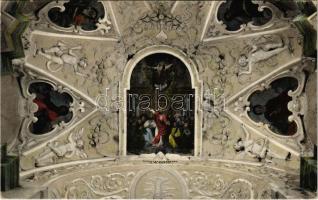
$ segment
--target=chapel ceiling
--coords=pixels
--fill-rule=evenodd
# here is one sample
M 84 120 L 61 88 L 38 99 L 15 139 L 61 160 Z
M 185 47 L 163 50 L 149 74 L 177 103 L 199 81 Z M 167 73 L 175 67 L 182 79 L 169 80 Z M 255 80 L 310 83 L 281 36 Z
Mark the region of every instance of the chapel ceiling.
M 15 71 L 21 76 L 21 106 L 23 122 L 18 141 L 9 145 L 12 151 L 21 153 L 21 169 L 27 171 L 38 167 L 86 159 L 93 159 L 126 155 L 126 149 L 124 125 L 126 119 L 118 108 L 121 104 L 125 74 L 129 63 L 138 57 L 144 49 L 164 49 L 162 53 L 169 52 L 169 48 L 176 49 L 177 54 L 183 55 L 190 60 L 196 98 L 202 102 L 197 105 L 195 132 L 197 132 L 194 155 L 213 159 L 238 160 L 258 162 L 254 157 L 238 155 L 232 147 L 240 139 L 260 141 L 280 159 L 272 165 L 286 167 L 285 158 L 291 159 L 288 167 L 298 168 L 299 156 L 312 152 L 312 143 L 305 134 L 302 118 L 306 113 L 306 94 L 304 90 L 306 82 L 306 70 L 314 65 L 312 59 L 303 59 L 303 36 L 292 21 L 299 13 L 294 1 L 282 6 L 278 1 L 258 1 L 252 5 L 250 10 L 241 15 L 233 11 L 235 7 L 234 1 L 221 2 L 214 1 L 93 1 L 92 7 L 97 10 L 95 21 L 85 24 L 67 19 L 67 13 L 72 11 L 71 6 L 75 1 L 45 1 L 41 2 L 26 3 L 23 11 L 30 19 L 21 38 L 25 57 L 13 61 Z M 287 76 L 296 79 L 298 84 L 290 94 L 291 99 L 287 106 L 292 116 L 289 120 L 294 121 L 297 127 L 292 136 L 283 136 L 272 131 L 267 124 L 253 121 L 248 114 L 251 110 L 250 95 L 257 91 L 265 93 L 270 89 L 273 82 Z M 34 114 L 37 110 L 33 100 L 36 96 L 28 91 L 29 85 L 37 81 L 45 82 L 61 94 L 66 93 L 71 96 L 70 109 L 73 113 L 70 121 L 57 124 L 49 133 L 35 137 L 29 129 L 30 124 L 36 122 Z M 61 155 L 56 159 L 44 160 L 51 143 L 69 145 L 74 151 L 71 155 Z M 102 135 L 100 144 L 95 144 L 95 135 Z M 114 97 L 108 104 L 103 101 L 106 95 Z M 209 94 L 213 94 L 213 106 L 207 100 Z M 250 1 L 244 1 L 239 9 L 243 9 L 245 3 Z M 79 141 L 83 143 L 79 146 L 73 145 Z M 105 113 L 105 104 L 110 105 Z

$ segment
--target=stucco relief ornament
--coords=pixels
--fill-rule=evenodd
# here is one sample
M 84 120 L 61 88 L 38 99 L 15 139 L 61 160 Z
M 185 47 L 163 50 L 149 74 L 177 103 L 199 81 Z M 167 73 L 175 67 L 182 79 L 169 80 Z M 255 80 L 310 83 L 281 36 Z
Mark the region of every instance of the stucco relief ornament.
M 88 110 L 92 109 L 92 106 L 85 102 L 82 98 L 78 96 L 71 90 L 61 85 L 56 83 L 45 77 L 34 72 L 26 67 L 24 59 L 14 59 L 13 62 L 13 67 L 15 74 L 19 77 L 19 81 L 21 86 L 21 95 L 22 97 L 19 101 L 19 111 L 20 115 L 23 119 L 21 126 L 19 135 L 18 140 L 9 145 L 9 150 L 14 151 L 23 152 L 28 150 L 54 136 L 59 132 L 72 124 L 77 120 L 83 116 Z M 38 105 L 34 101 L 36 94 L 29 91 L 30 85 L 36 83 L 43 83 L 49 85 L 53 91 L 57 92 L 60 94 L 65 93 L 69 95 L 73 99 L 69 105 L 69 110 L 72 114 L 72 118 L 67 122 L 62 121 L 59 123 L 53 125 L 53 130 L 50 131 L 41 135 L 37 135 L 31 132 L 30 127 L 32 123 L 36 123 L 38 119 L 35 114 L 38 110 Z
M 262 36 L 254 39 L 252 43 L 246 48 L 251 49 L 248 52 L 241 54 L 237 60 L 238 70 L 238 76 L 251 74 L 253 69 L 257 63 L 268 60 L 271 58 L 288 49 L 288 47 L 280 36 L 276 35 L 264 35 Z
M 153 29 L 160 30 L 167 30 L 165 31 L 175 30 L 180 31 L 185 28 L 185 24 L 182 20 L 181 16 L 173 16 L 172 14 L 168 14 L 167 11 L 165 11 L 163 6 L 160 6 L 156 12 L 150 13 L 139 19 L 133 28 L 135 32 L 140 33 L 146 30 Z
M 178 16 L 180 15 L 175 16 L 165 9 L 164 5 L 160 4 L 156 7 L 156 10 L 152 12 L 147 14 L 139 19 L 132 27 L 133 32 L 137 34 L 139 34 L 145 31 L 156 29 L 158 32 L 155 37 L 156 38 L 160 41 L 165 41 L 169 38 L 168 37 L 167 33 L 171 31 L 175 31 L 179 32 L 184 30 L 186 26 L 186 22 L 189 18 L 189 16 Z
M 127 198 L 130 184 L 132 180 L 135 176 L 135 172 L 130 172 L 118 173 L 111 173 L 104 175 L 94 175 L 88 178 L 78 178 L 73 180 L 65 186 L 66 190 L 63 197 L 67 199 L 70 198 L 74 199 L 81 198 L 95 198 L 116 199 L 120 199 Z
M 221 95 L 217 95 L 217 98 L 215 94 L 214 94 L 208 89 L 204 91 L 203 97 L 202 108 L 204 112 L 203 113 L 203 117 L 204 121 L 203 126 L 203 131 L 205 132 L 209 130 L 212 127 L 213 123 L 213 119 L 218 118 L 221 116 L 222 109 L 223 103 L 223 97 L 222 99 Z
M 82 138 L 83 137 L 84 127 L 77 132 L 71 132 L 67 138 L 68 142 L 69 143 L 63 144 L 61 144 L 57 141 L 56 141 L 52 143 L 51 142 L 47 143 L 47 148 L 41 153 L 37 156 L 35 158 L 35 166 L 38 167 L 45 166 L 50 164 L 54 164 L 56 163 L 58 159 L 69 158 L 76 156 L 82 159 L 87 158 L 87 154 L 84 151 L 84 142 Z
M 183 199 L 188 198 L 188 192 L 187 187 L 183 179 L 178 172 L 173 169 L 162 168 L 156 168 L 154 169 L 144 170 L 138 173 L 132 182 L 130 189 L 130 198 L 137 198 L 150 199 L 148 198 L 157 199 L 177 199 L 181 198 Z
M 106 4 L 108 2 L 100 1 L 90 2 L 96 6 L 96 5 L 100 4 L 103 10 L 102 9 L 103 14 L 98 12 L 100 12 L 100 9 L 95 9 L 98 11 L 93 15 L 98 16 L 104 16 L 97 19 L 96 24 L 90 25 L 96 27 L 95 29 L 89 28 L 91 29 L 83 29 L 81 25 L 77 25 L 71 24 L 65 27 L 59 25 L 53 22 L 49 16 L 49 12 L 53 10 L 56 12 L 58 9 L 60 13 L 64 13 L 67 8 L 64 6 L 70 1 L 52 1 L 40 10 L 38 14 L 38 21 L 32 22 L 31 27 L 32 30 L 39 30 L 47 32 L 55 32 L 73 34 L 95 36 L 104 36 L 110 33 L 113 29 L 112 23 L 110 17 Z M 88 10 L 82 14 L 86 15 L 93 11 Z M 77 20 L 72 18 L 72 20 Z M 70 16 L 73 17 L 75 16 Z
M 281 156 L 277 154 L 269 149 L 269 142 L 267 138 L 261 139 L 256 141 L 251 139 L 249 131 L 246 128 L 244 124 L 241 124 L 242 128 L 245 134 L 245 138 L 244 139 L 240 138 L 238 140 L 234 145 L 234 149 L 242 155 L 243 154 L 251 157 L 261 162 L 263 160 L 268 163 L 272 163 L 272 159 L 289 160 L 291 156 L 291 154 L 289 151 L 285 156 Z
M 289 146 L 283 149 L 289 151 L 292 149 L 297 152 L 301 155 L 307 155 L 310 151 L 310 144 L 307 144 L 305 137 L 305 133 L 302 122 L 302 116 L 306 115 L 307 103 L 306 98 L 304 94 L 304 88 L 306 80 L 304 70 L 306 63 L 298 62 L 278 72 L 272 76 L 262 81 L 250 86 L 244 91 L 237 95 L 237 98 L 230 100 L 227 104 L 230 109 L 228 111 L 236 115 L 241 119 L 243 123 L 248 124 L 258 130 L 261 130 L 265 137 L 273 138 L 284 146 Z M 286 78 L 290 78 L 295 80 L 298 86 L 292 91 L 288 91 L 287 95 L 291 100 L 286 104 L 287 108 L 291 113 L 287 120 L 295 125 L 295 131 L 288 135 L 284 135 L 278 132 L 270 123 L 261 121 L 255 121 L 250 118 L 248 114 L 250 112 L 252 112 L 251 103 L 249 97 L 257 91 L 262 93 L 272 89 L 271 84 L 275 81 L 276 81 Z
M 223 198 L 228 199 L 241 199 L 239 198 L 248 199 L 253 199 L 255 196 L 255 192 L 253 186 L 251 182 L 245 179 L 240 178 L 229 181 L 224 177 L 220 174 L 213 173 L 213 174 L 207 172 L 201 171 L 182 171 L 181 173 L 185 180 L 189 189 L 190 198 L 197 199 Z
M 91 131 L 91 135 L 88 136 L 89 140 L 90 140 L 89 143 L 92 147 L 97 148 L 99 148 L 99 146 L 107 143 L 110 139 L 109 133 L 102 129 L 102 124 L 98 123 L 97 123 L 93 129 Z
M 78 75 L 83 76 L 87 76 L 80 72 L 80 70 L 84 70 L 87 66 L 88 65 L 87 60 L 84 56 L 80 56 L 75 52 L 82 50 L 82 46 L 81 45 L 72 47 L 68 47 L 68 45 L 61 41 L 58 41 L 56 44 L 47 49 L 40 48 L 39 50 L 36 46 L 35 49 L 34 56 L 38 55 L 43 57 L 47 60 L 46 63 L 47 70 L 53 73 L 61 71 L 63 68 L 68 67 L 68 66 L 73 68 L 75 74 Z

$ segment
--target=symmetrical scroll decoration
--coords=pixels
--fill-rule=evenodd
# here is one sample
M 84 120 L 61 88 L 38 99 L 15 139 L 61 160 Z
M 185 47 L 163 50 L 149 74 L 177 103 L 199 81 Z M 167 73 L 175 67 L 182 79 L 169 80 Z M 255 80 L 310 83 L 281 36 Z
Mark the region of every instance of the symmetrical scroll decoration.
M 43 184 L 48 187 L 49 198 L 95 198 L 146 199 L 172 199 L 196 199 L 200 198 L 211 199 L 249 199 L 270 198 L 272 189 L 283 189 L 297 187 L 294 182 L 298 176 L 292 172 L 274 168 L 267 165 L 256 164 L 221 162 L 207 160 L 203 163 L 199 160 L 188 160 L 183 163 L 171 164 L 146 164 L 141 160 L 136 159 L 128 160 L 113 160 L 109 160 L 88 162 L 77 165 L 66 166 L 34 173 L 31 172 L 27 181 L 24 176 L 21 180 L 39 184 Z
M 170 13 L 164 9 L 164 6 L 160 4 L 157 9 L 154 12 L 148 13 L 144 16 L 139 19 L 133 27 L 132 27 L 134 32 L 138 33 L 142 33 L 143 31 L 148 30 L 154 29 L 159 31 L 157 37 L 159 37 L 167 39 L 167 34 L 163 31 L 168 31 L 172 30 L 181 31 L 186 27 L 186 22 L 189 17 L 190 16 L 174 16 Z
M 182 174 L 185 178 L 189 188 L 189 192 L 192 198 L 197 199 L 217 198 L 234 199 L 255 199 L 255 194 L 253 184 L 249 181 L 245 179 L 240 178 L 229 181 L 225 180 L 221 174 L 212 174 L 200 171 L 196 171 L 192 173 L 186 171 L 182 171 Z
M 60 196 L 59 198 L 74 199 L 79 199 L 86 198 L 84 199 L 93 198 L 109 198 L 114 199 L 112 198 L 120 199 L 127 198 L 127 192 L 128 194 L 130 184 L 135 175 L 135 172 L 128 172 L 126 173 L 111 173 L 104 175 L 94 175 L 89 178 L 77 178 L 73 180 L 65 186 L 65 190 L 64 196 Z
M 271 3 L 263 1 L 257 1 L 253 0 L 248 2 L 251 4 L 252 10 L 246 9 L 245 5 L 247 1 L 236 1 L 228 0 L 224 1 L 217 2 L 214 8 L 214 14 L 212 15 L 211 22 L 206 34 L 206 38 L 216 37 L 239 33 L 243 32 L 248 33 L 270 29 L 280 28 L 286 26 L 289 19 L 284 17 L 284 13 Z M 230 6 L 234 6 L 232 11 L 234 11 L 240 8 L 244 10 L 244 12 L 230 12 L 232 10 L 227 10 L 232 7 Z M 253 13 L 257 16 L 252 19 L 250 17 Z M 246 12 L 245 16 L 240 16 L 241 14 Z M 237 20 L 234 19 L 237 18 Z
M 198 25 L 202 20 L 204 16 L 202 2 L 196 2 L 192 1 L 190 2 L 176 2 L 177 7 L 183 6 L 182 7 L 184 11 L 173 12 L 169 9 L 166 9 L 166 2 L 155 2 L 156 6 L 149 9 L 140 15 L 140 13 L 134 22 L 130 25 L 124 28 L 123 33 L 123 39 L 128 48 L 126 49 L 129 54 L 134 54 L 140 50 L 149 46 L 165 44 L 184 50 L 191 54 L 195 52 L 195 47 L 198 42 L 196 39 L 200 31 Z M 179 39 L 184 38 L 183 41 Z
M 108 34 L 113 33 L 114 29 L 111 21 L 109 13 L 107 9 L 105 1 L 92 1 L 86 6 L 84 1 L 82 3 L 74 1 L 52 1 L 39 11 L 38 15 L 39 19 L 32 24 L 31 25 L 32 29 L 53 32 L 57 32 L 83 35 L 100 36 L 104 36 Z
M 284 145 L 291 146 L 295 149 L 300 153 L 304 153 L 310 150 L 305 148 L 306 144 L 304 144 L 305 136 L 305 132 L 303 126 L 302 116 L 306 114 L 307 104 L 306 97 L 304 94 L 304 88 L 306 81 L 306 76 L 303 70 L 307 63 L 296 63 L 298 64 L 291 65 L 286 69 L 277 72 L 265 80 L 259 81 L 255 84 L 250 86 L 249 88 L 242 91 L 235 99 L 231 99 L 227 104 L 229 107 L 228 111 L 232 112 L 240 118 L 243 122 L 252 126 L 260 130 L 266 135 L 263 136 L 274 138 L 278 141 L 284 142 L 283 146 Z M 258 121 L 252 120 L 249 114 L 255 108 L 251 108 L 251 95 L 256 92 L 260 93 L 266 91 L 271 88 L 272 83 L 278 80 L 285 79 L 289 77 L 293 79 L 297 80 L 297 86 L 295 90 L 290 90 L 287 94 L 288 101 L 286 111 L 288 107 L 288 112 L 290 112 L 290 116 L 288 116 L 288 121 L 295 123 L 296 127 L 296 131 L 291 135 L 285 135 L 277 134 L 269 124 Z
M 17 151 L 25 151 L 50 138 L 57 134 L 66 127 L 68 127 L 75 123 L 78 119 L 82 118 L 85 114 L 93 108 L 90 104 L 87 103 L 80 97 L 68 88 L 56 83 L 45 77 L 35 73 L 31 70 L 25 67 L 23 59 L 17 59 L 13 61 L 14 69 L 19 79 L 21 87 L 21 94 L 23 98 L 20 100 L 19 107 L 19 111 L 21 115 L 24 119 L 21 125 L 18 141 L 14 144 Z M 53 90 L 59 93 L 66 93 L 73 99 L 69 106 L 69 110 L 72 114 L 72 118 L 67 122 L 62 121 L 54 126 L 53 124 L 53 129 L 47 133 L 39 135 L 36 135 L 30 131 L 30 125 L 38 120 L 34 114 L 38 111 L 39 107 L 34 101 L 37 95 L 30 93 L 29 88 L 32 83 L 38 83 L 40 82 L 45 83 L 51 86 Z

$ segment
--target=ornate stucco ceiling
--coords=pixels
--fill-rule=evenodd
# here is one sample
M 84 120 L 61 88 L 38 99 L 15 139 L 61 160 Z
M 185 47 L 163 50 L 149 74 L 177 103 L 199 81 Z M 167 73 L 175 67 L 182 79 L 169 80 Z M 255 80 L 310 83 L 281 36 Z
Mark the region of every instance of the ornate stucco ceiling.
M 44 1 L 25 4 L 21 13 L 28 17 L 29 22 L 21 37 L 25 57 L 13 60 L 14 71 L 20 77 L 21 93 L 19 104 L 19 112 L 23 120 L 18 138 L 9 145 L 11 152 L 20 154 L 22 177 L 27 178 L 35 174 L 46 181 L 48 177 L 40 173 L 47 170 L 61 169 L 60 176 L 68 169 L 63 167 L 81 164 L 94 165 L 94 162 L 102 162 L 112 173 L 110 177 L 127 170 L 124 165 L 135 161 L 136 170 L 122 175 L 129 185 L 117 188 L 120 192 L 90 190 L 95 194 L 89 197 L 111 196 L 124 198 L 140 197 L 139 184 L 144 184 L 148 176 L 158 172 L 149 170 L 150 175 L 140 174 L 131 183 L 132 177 L 143 170 L 142 162 L 178 162 L 168 174 L 156 168 L 168 181 L 181 175 L 177 171 L 181 171 L 188 181 L 196 175 L 212 177 L 210 169 L 206 169 L 200 162 L 227 163 L 238 171 L 243 170 L 235 179 L 240 180 L 240 176 L 247 180 L 246 187 L 260 183 L 259 177 L 245 177 L 243 168 L 257 171 L 262 165 L 265 171 L 278 168 L 285 173 L 289 169 L 291 176 L 297 174 L 300 156 L 312 154 L 312 142 L 306 134 L 303 119 L 308 114 L 307 99 L 311 97 L 305 90 L 308 75 L 314 71 L 314 59 L 304 58 L 303 49 L 304 43 L 303 36 L 292 21 L 300 12 L 295 2 L 285 3 L 276 1 L 262 2 L 257 0 L 258 11 L 271 10 L 271 18 L 264 24 L 257 26 L 250 21 L 234 31 L 227 30 L 227 26 L 218 17 L 219 9 L 224 2 L 217 1 L 100 1 L 104 14 L 96 24 L 96 29 L 88 31 L 79 26 L 62 27 L 52 21 L 48 14 L 51 9 L 63 7 L 67 1 Z M 196 97 L 194 153 L 190 156 L 184 157 L 176 155 L 156 155 L 126 156 L 127 118 L 125 111 L 126 101 L 126 93 L 133 68 L 144 57 L 155 53 L 165 53 L 175 56 L 187 65 Z M 256 91 L 265 91 L 270 88 L 272 82 L 284 77 L 294 77 L 298 82 L 297 90 L 288 94 L 292 99 L 287 106 L 292 115 L 289 119 L 297 124 L 297 132 L 291 136 L 282 136 L 272 131 L 267 124 L 254 122 L 248 115 L 250 108 L 249 96 Z M 37 120 L 34 115 L 38 108 L 34 102 L 35 95 L 29 92 L 29 85 L 35 82 L 44 82 L 50 84 L 57 92 L 69 94 L 73 100 L 70 107 L 74 117 L 68 122 L 58 124 L 51 132 L 41 135 L 32 135 L 29 125 Z M 233 147 L 239 138 L 264 147 L 267 152 L 271 152 L 273 159 L 260 159 L 251 152 L 237 153 Z M 178 197 L 232 198 L 222 193 L 214 195 L 186 182 L 172 184 L 180 185 Z M 92 187 L 95 172 L 89 171 L 82 177 L 75 173 L 69 175 L 73 181 L 64 194 L 61 189 L 64 183 L 54 182 L 52 188 L 51 195 L 72 197 L 75 180 L 79 177 L 91 182 L 87 187 Z M 95 146 L 90 145 L 94 132 L 102 135 L 105 142 Z M 262 189 L 260 184 L 242 197 L 253 198 L 254 192 L 261 198 Z M 228 187 L 239 183 L 232 180 L 230 175 L 221 173 Z M 200 173 L 193 168 L 184 168 L 183 162 L 200 165 Z M 106 161 L 113 162 L 115 158 L 120 158 L 119 165 L 123 165 L 118 170 Z M 209 105 L 205 100 L 213 93 L 213 105 Z M 223 167 L 214 166 L 218 173 Z M 234 168 L 235 163 L 239 163 L 240 167 Z M 37 182 L 36 178 L 26 180 Z M 67 54 L 70 59 L 61 56 Z M 289 160 L 285 161 L 286 156 L 290 156 Z M 48 175 L 50 180 L 54 173 Z M 13 48 L 7 45 L 7 49 Z M 225 187 L 219 191 L 225 191 Z

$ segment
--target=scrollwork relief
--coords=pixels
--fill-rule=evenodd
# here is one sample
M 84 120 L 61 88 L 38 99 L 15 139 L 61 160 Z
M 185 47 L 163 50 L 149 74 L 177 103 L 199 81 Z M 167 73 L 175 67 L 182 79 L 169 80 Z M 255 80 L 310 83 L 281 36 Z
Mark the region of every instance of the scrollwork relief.
M 144 31 L 154 29 L 159 31 L 158 35 L 159 34 L 163 35 L 166 33 L 163 31 L 169 31 L 171 30 L 180 31 L 184 29 L 186 25 L 185 24 L 186 22 L 182 16 L 174 16 L 167 11 L 165 10 L 163 5 L 160 5 L 154 12 L 150 13 L 147 14 L 139 19 L 133 27 L 133 31 L 137 33 L 141 33 Z
M 132 55 L 142 48 L 153 45 L 170 45 L 180 49 L 192 55 L 196 51 L 195 46 L 199 44 L 197 38 L 201 30 L 196 27 L 203 17 L 201 12 L 203 8 L 202 4 L 196 2 L 182 3 L 182 12 L 171 13 L 171 10 L 165 9 L 165 5 L 161 4 L 158 2 L 155 7 L 151 9 L 137 19 L 133 24 L 126 27 L 123 33 L 125 46 L 127 44 L 127 52 Z M 182 41 L 178 40 L 181 38 L 186 38 Z M 178 4 L 179 10 L 181 5 Z
M 268 8 L 264 6 L 260 8 L 260 2 L 248 0 L 242 1 L 243 0 L 234 1 L 228 0 L 221 4 L 218 9 L 217 16 L 218 20 L 223 22 L 226 26 L 226 30 L 231 31 L 236 31 L 248 24 L 251 26 L 260 26 L 264 25 L 270 21 L 272 17 L 272 11 Z
M 259 127 L 262 131 L 266 133 L 265 136 L 272 137 L 274 136 L 277 140 L 285 138 L 284 143 L 285 144 L 293 146 L 298 149 L 299 153 L 304 153 L 305 149 L 305 144 L 303 144 L 305 138 L 305 134 L 303 128 L 302 116 L 306 113 L 307 104 L 306 99 L 303 92 L 305 81 L 305 74 L 303 70 L 305 65 L 300 63 L 291 66 L 287 69 L 272 76 L 266 80 L 262 81 L 246 90 L 235 99 L 229 102 L 231 109 L 246 123 L 250 124 L 254 127 Z M 266 122 L 258 121 L 259 122 L 254 121 L 249 117 L 248 113 L 261 111 L 257 106 L 257 111 L 255 105 L 251 105 L 251 94 L 259 94 L 264 93 L 264 95 L 270 92 L 267 91 L 273 90 L 271 85 L 280 80 L 285 80 L 286 78 L 293 79 L 297 81 L 296 89 L 291 90 L 285 95 L 288 103 L 284 100 L 284 105 L 281 105 L 281 112 L 288 113 L 288 117 L 285 121 L 289 123 L 294 123 L 295 127 L 295 131 L 291 132 L 287 131 L 293 134 L 289 134 L 285 131 L 284 135 L 280 135 L 276 130 Z M 277 98 L 283 95 L 276 95 Z M 269 107 L 270 102 L 266 103 Z M 290 131 L 292 127 L 288 127 Z M 285 130 L 281 128 L 277 130 Z M 278 104 L 277 102 L 274 104 Z
M 244 32 L 245 33 L 249 33 L 271 29 L 280 28 L 286 26 L 289 20 L 287 17 L 286 19 L 283 12 L 282 12 L 275 6 L 269 2 L 257 1 L 233 1 L 229 0 L 227 1 L 218 2 L 214 8 L 215 13 L 216 14 L 212 15 L 211 24 L 207 30 L 206 36 L 209 38 L 217 37 L 239 33 Z M 243 8 L 244 12 L 230 12 L 227 10 L 232 8 L 232 7 L 236 10 Z M 251 15 L 255 15 L 258 17 L 250 18 Z M 250 7 L 250 9 L 247 9 L 246 2 Z M 245 16 L 239 16 L 243 14 Z
M 71 90 L 63 86 L 52 81 L 47 78 L 35 73 L 31 70 L 26 67 L 23 59 L 17 59 L 13 61 L 13 63 L 15 72 L 19 80 L 21 87 L 21 94 L 23 98 L 21 99 L 19 104 L 21 117 L 25 118 L 24 119 L 21 125 L 18 141 L 11 146 L 12 148 L 15 147 L 13 151 L 23 152 L 45 141 L 45 140 L 54 136 L 67 127 L 71 126 L 75 122 L 84 115 L 88 111 L 92 109 L 92 106 L 76 94 Z M 35 122 L 38 120 L 35 116 L 35 113 L 38 111 L 39 107 L 35 102 L 36 95 L 29 92 L 29 88 L 32 83 L 42 83 L 40 82 L 47 84 L 53 88 L 53 91 L 61 94 L 64 93 L 68 95 L 72 98 L 72 102 L 69 105 L 69 110 L 72 114 L 72 118 L 66 123 L 63 121 L 53 126 L 53 130 L 50 131 L 44 134 L 38 135 L 33 134 L 30 130 L 30 124 Z
M 49 3 L 43 8 L 42 8 L 38 14 L 39 19 L 31 25 L 32 29 L 52 32 L 56 32 L 82 35 L 99 36 L 103 36 L 111 34 L 115 31 L 114 30 L 106 4 L 104 1 L 91 1 L 87 2 L 83 1 L 72 1 L 54 1 Z
M 130 184 L 135 174 L 134 172 L 128 172 L 126 173 L 110 173 L 106 175 L 95 175 L 91 176 L 88 180 L 85 178 L 77 178 L 73 180 L 68 184 L 66 186 L 66 190 L 64 194 L 63 198 L 95 198 L 99 197 L 112 199 L 115 198 L 127 198 L 127 195 Z
M 196 171 L 190 174 L 190 173 L 186 171 L 182 171 L 182 175 L 184 176 L 189 188 L 189 191 L 191 198 L 198 199 L 218 198 L 233 199 L 241 199 L 239 198 L 248 199 L 253 199 L 255 195 L 255 190 L 254 192 L 253 184 L 249 181 L 245 179 L 240 178 L 232 180 L 227 180 L 223 178 L 221 174 L 212 174 L 200 171 Z

